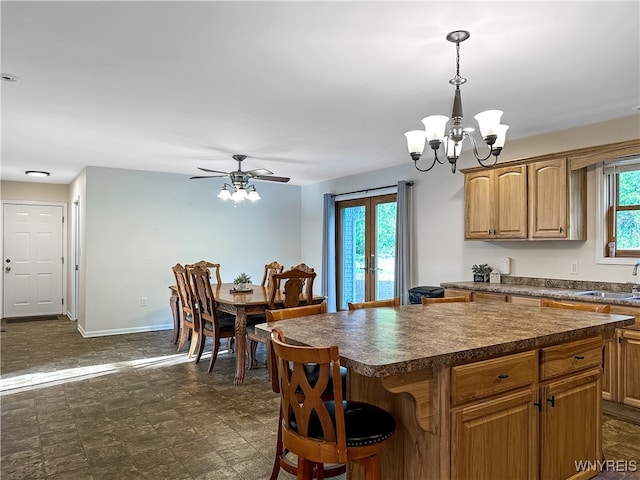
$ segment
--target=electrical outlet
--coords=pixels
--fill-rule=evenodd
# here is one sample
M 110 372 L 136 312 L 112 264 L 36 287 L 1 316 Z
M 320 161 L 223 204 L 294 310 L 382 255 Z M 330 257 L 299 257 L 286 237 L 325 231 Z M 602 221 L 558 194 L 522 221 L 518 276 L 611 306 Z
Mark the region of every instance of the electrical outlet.
M 147 297 L 141 297 L 140 304 L 140 306 L 145 307 L 147 306 Z
M 574 260 L 571 264 L 571 268 L 570 273 L 576 275 L 579 273 L 579 262 L 575 261 Z

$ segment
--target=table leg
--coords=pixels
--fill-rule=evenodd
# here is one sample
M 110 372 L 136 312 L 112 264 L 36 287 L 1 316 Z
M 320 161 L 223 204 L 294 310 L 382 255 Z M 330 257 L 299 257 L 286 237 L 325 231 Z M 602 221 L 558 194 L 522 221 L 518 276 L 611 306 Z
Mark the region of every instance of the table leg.
M 235 344 L 236 368 L 235 385 L 240 385 L 244 382 L 245 368 L 245 359 L 246 337 L 246 320 L 247 318 L 245 308 L 244 306 L 237 306 L 235 325 Z
M 174 327 L 173 330 L 173 335 L 171 341 L 172 344 L 176 344 L 178 342 L 180 329 L 180 319 L 179 296 L 172 292 L 170 299 L 170 306 L 172 314 Z

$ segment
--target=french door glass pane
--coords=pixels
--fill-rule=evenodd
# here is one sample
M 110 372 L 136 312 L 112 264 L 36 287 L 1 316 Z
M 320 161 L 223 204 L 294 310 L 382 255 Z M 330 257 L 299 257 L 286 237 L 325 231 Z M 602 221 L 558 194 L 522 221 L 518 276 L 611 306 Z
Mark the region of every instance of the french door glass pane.
M 376 299 L 386 299 L 394 297 L 395 281 L 395 258 L 396 236 L 396 202 L 380 203 L 376 205 L 376 215 L 375 219 L 376 225 L 375 232 L 376 230 L 375 248 L 377 261 L 375 266 L 376 280 Z
M 340 245 L 342 270 L 340 304 L 339 308 L 347 309 L 347 302 L 363 302 L 365 298 L 365 274 L 366 270 L 365 247 L 365 206 L 357 206 L 342 209 L 342 213 L 340 237 L 341 241 Z

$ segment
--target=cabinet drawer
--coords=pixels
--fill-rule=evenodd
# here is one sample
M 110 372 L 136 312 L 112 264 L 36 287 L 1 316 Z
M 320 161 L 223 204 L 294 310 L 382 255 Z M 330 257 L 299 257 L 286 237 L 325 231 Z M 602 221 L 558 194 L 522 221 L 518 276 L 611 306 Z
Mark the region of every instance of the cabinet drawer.
M 533 383 L 537 377 L 537 351 L 531 351 L 469 364 L 453 367 L 451 374 L 453 403 L 456 404 L 506 391 Z
M 541 369 L 540 374 L 541 380 L 544 380 L 587 368 L 601 365 L 603 357 L 603 340 L 599 337 L 591 338 L 541 349 Z

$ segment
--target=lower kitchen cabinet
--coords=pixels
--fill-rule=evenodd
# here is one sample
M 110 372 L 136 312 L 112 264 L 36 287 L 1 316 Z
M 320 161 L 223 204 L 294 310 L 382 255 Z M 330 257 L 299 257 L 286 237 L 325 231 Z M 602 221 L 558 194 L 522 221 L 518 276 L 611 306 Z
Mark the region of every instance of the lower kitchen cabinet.
M 537 479 L 538 438 L 536 401 L 534 388 L 529 388 L 519 392 L 481 401 L 452 412 L 452 435 L 454 448 L 452 452 L 452 479 Z
M 640 408 L 640 330 L 620 329 L 617 330 L 618 344 L 619 376 L 618 380 L 619 392 L 619 402 L 633 407 Z
M 559 380 L 552 381 L 542 386 L 541 391 L 542 414 L 540 432 L 540 478 L 545 480 L 562 479 L 584 479 L 593 477 L 593 471 L 577 471 L 576 461 L 601 459 L 599 432 L 601 415 L 600 386 L 601 369 L 597 368 Z
M 451 397 L 454 405 L 451 411 L 451 479 L 461 480 L 508 479 L 580 480 L 593 477 L 596 471 L 577 471 L 576 462 L 602 460 L 600 445 L 601 415 L 602 338 L 594 337 L 543 348 L 535 351 L 453 367 L 451 375 Z

